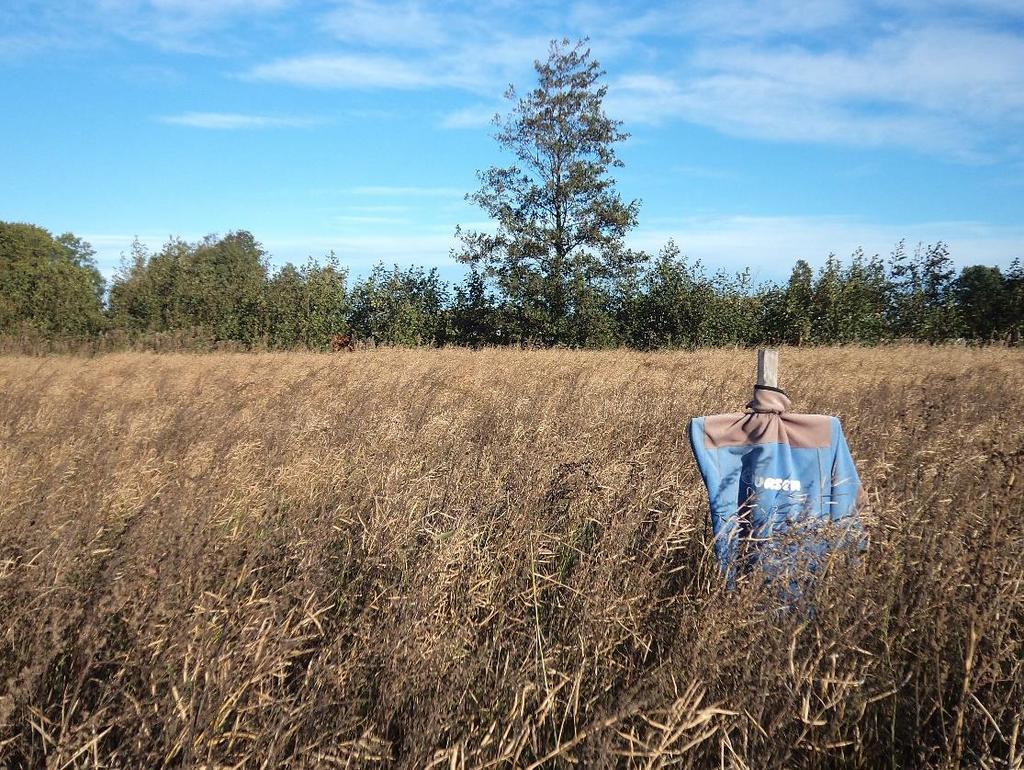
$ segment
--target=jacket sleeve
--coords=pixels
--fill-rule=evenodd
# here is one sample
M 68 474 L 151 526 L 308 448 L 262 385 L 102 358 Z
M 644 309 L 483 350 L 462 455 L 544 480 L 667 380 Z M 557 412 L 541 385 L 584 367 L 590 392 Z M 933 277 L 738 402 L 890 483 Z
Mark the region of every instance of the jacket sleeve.
M 833 458 L 831 478 L 832 490 L 830 505 L 830 518 L 834 521 L 857 515 L 861 494 L 861 483 L 840 422 L 837 418 L 833 418 L 832 444 Z
M 709 450 L 705 445 L 705 418 L 699 417 L 690 421 L 688 432 L 692 450 L 708 493 L 711 523 L 714 537 L 714 545 L 717 559 L 730 584 L 734 578 L 734 563 L 737 555 L 738 539 L 737 523 L 735 511 L 727 506 L 719 499 L 722 483 L 720 470 L 713 450 Z

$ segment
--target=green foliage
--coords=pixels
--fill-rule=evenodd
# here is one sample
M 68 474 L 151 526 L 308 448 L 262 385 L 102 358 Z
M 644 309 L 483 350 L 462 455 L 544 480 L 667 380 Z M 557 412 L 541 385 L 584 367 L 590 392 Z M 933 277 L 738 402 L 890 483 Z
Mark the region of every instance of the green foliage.
M 693 346 L 696 341 L 696 331 L 700 328 L 705 309 L 699 298 L 700 264 L 692 267 L 673 242 L 669 242 L 661 251 L 649 270 L 644 275 L 641 292 L 635 304 L 636 310 L 631 325 L 633 343 L 638 347 L 645 348 Z
M 287 263 L 269 279 L 263 304 L 264 309 L 263 328 L 268 343 L 272 348 L 286 349 L 300 347 L 312 349 L 325 349 L 329 347 L 332 336 L 348 332 L 349 298 L 347 288 L 347 270 L 341 267 L 333 251 L 322 266 L 310 258 L 301 269 Z
M 476 348 L 487 345 L 499 344 L 503 342 L 500 318 L 496 299 L 488 287 L 486 278 L 476 266 L 471 266 L 469 271 L 463 282 L 455 288 L 451 311 L 453 337 L 458 343 Z
M 1019 342 L 1024 338 L 1024 267 L 1016 260 L 1005 274 L 995 267 L 968 266 L 956 277 L 948 246 L 941 242 L 909 252 L 901 241 L 887 262 L 858 250 L 846 264 L 832 253 L 816 273 L 803 258 L 797 261 L 785 285 L 754 285 L 750 270 L 707 274 L 699 261 L 691 263 L 671 240 L 656 256 L 627 248 L 624 238 L 637 222 L 639 201 L 623 202 L 611 170 L 622 166 L 615 147 L 629 136 L 604 112 L 605 74 L 585 43 L 553 40 L 546 60 L 534 62 L 537 85 L 524 95 L 508 88 L 509 114 L 495 117 L 496 141 L 514 162 L 478 172 L 479 190 L 466 196 L 493 220 L 494 231 L 455 231 L 461 245 L 452 255 L 469 267 L 463 282 L 451 288 L 431 269 L 377 266 L 349 290 L 347 271 L 331 253 L 323 263 L 288 264 L 271 273 L 267 253 L 248 231 L 238 231 L 192 243 L 173 238 L 152 255 L 137 241 L 112 283 L 104 312 L 104 286 L 89 244 L 69 232 L 57 238 L 38 226 L 0 222 L 0 335 L 29 333 L 53 339 L 82 337 L 112 331 L 105 341 L 159 339 L 197 344 L 326 349 L 336 334 L 395 345 L 557 345 L 577 347 L 628 345 L 643 349 L 776 343 L 799 345 L 881 342 L 896 339 L 938 342 L 955 339 Z
M 1005 323 L 1005 330 L 1008 340 L 1019 342 L 1024 340 L 1024 266 L 1019 259 L 1014 259 L 1006 275 L 1006 285 L 1007 311 L 1004 317 Z
M 247 231 L 237 231 L 218 239 L 211 235 L 194 245 L 172 238 L 159 253 L 151 255 L 138 243 L 134 245 L 131 259 L 125 263 L 113 282 L 110 298 L 110 313 L 116 324 L 132 332 L 160 332 L 185 328 L 193 329 L 215 342 L 230 340 L 252 345 L 261 337 L 261 311 L 267 283 L 267 256 L 261 245 Z
M 0 222 L 0 334 L 30 333 L 51 338 L 73 338 L 113 331 L 105 340 L 169 339 L 194 344 L 326 349 L 336 334 L 395 345 L 557 345 L 577 347 L 628 345 L 643 349 L 776 343 L 799 345 L 881 342 L 896 339 L 936 342 L 955 339 L 1020 342 L 1024 337 L 1024 267 L 1016 260 L 1004 275 L 998 268 L 972 265 L 956 276 L 947 245 L 941 242 L 909 252 L 901 241 L 887 263 L 858 249 L 846 264 L 832 253 L 817 272 L 798 259 L 786 284 L 755 285 L 750 271 L 706 273 L 700 262 L 690 262 L 671 241 L 655 256 L 626 248 L 624 237 L 637 223 L 639 201 L 623 202 L 611 170 L 623 165 L 614 148 L 629 136 L 604 111 L 604 72 L 583 41 L 553 40 L 546 60 L 534 62 L 537 85 L 524 95 L 508 88 L 509 114 L 495 117 L 497 144 L 515 160 L 478 172 L 480 188 L 466 197 L 492 218 L 494 231 L 455 231 L 461 245 L 452 255 L 469 267 L 463 282 L 451 288 L 431 269 L 377 266 L 349 290 L 347 273 L 334 256 L 270 271 L 268 255 L 249 232 L 239 231 L 193 243 L 173 238 L 152 255 L 137 241 L 112 283 L 104 312 L 104 286 L 89 244 L 69 233 L 56 238 L 40 227 Z
M 387 269 L 378 263 L 365 279 L 355 284 L 352 291 L 350 324 L 359 339 L 371 339 L 379 343 L 405 345 L 444 345 L 449 337 L 448 288 L 440 279 L 435 268 L 428 271 L 416 267 Z
M 810 267 L 802 260 L 798 262 L 787 286 L 785 301 L 784 340 L 793 344 L 877 343 L 886 335 L 885 313 L 889 305 L 891 288 L 886 276 L 884 263 L 877 255 L 867 259 L 862 250 L 857 250 L 845 266 L 834 254 L 829 256 L 812 283 Z
M 96 334 L 105 327 L 102 304 L 104 283 L 93 258 L 94 252 L 89 244 L 69 233 L 54 238 L 48 230 L 29 224 L 0 222 L 0 333 L 7 334 L 26 332 L 51 337 L 69 336 L 78 337 Z
M 813 341 L 814 319 L 814 299 L 816 294 L 813 279 L 813 270 L 805 260 L 799 259 L 794 267 L 781 302 L 781 340 L 798 345 Z
M 496 118 L 498 144 L 514 156 L 516 164 L 479 171 L 480 189 L 466 198 L 480 206 L 497 225 L 495 233 L 456 230 L 463 246 L 456 256 L 493 279 L 506 302 L 504 324 L 512 341 L 589 346 L 609 344 L 614 338 L 615 323 L 608 312 L 611 300 L 608 288 L 638 255 L 622 247 L 623 236 L 636 224 L 639 202 L 622 202 L 609 171 L 622 165 L 613 147 L 629 136 L 602 109 L 607 87 L 599 83 L 605 73 L 581 40 L 573 46 L 566 39 L 552 42 L 546 62 L 535 61 L 538 86 L 521 98 L 512 86 L 505 96 L 514 105 L 505 119 Z
M 768 309 L 773 307 L 776 314 L 780 312 L 777 306 L 784 300 L 777 287 L 754 287 L 749 269 L 733 275 L 721 270 L 709 277 L 700 262 L 691 263 L 673 242 L 669 242 L 642 273 L 641 289 L 633 303 L 629 326 L 631 344 L 640 348 L 682 347 L 691 348 L 710 345 L 748 345 L 767 339 Z
M 1012 307 L 1011 284 L 1004 277 L 998 267 L 989 267 L 977 265 L 963 268 L 956 282 L 955 291 L 960 317 L 965 335 L 975 339 L 992 340 L 1006 334 L 1011 321 Z
M 885 314 L 889 301 L 890 288 L 883 260 L 877 255 L 867 258 L 859 248 L 854 254 L 843 278 L 842 306 L 843 310 L 840 326 L 841 336 L 837 341 L 876 344 L 886 338 L 887 330 Z
M 959 327 L 953 280 L 954 272 L 947 245 L 941 242 L 925 247 L 920 245 L 911 257 L 901 242 L 892 256 L 890 318 L 894 335 L 932 342 L 958 337 Z
M 858 250 L 845 263 L 831 254 L 815 274 L 807 261 L 797 261 L 786 284 L 754 285 L 750 271 L 707 274 L 700 261 L 692 262 L 671 241 L 654 257 L 613 245 L 605 251 L 605 268 L 589 271 L 587 262 L 577 262 L 566 283 L 574 303 L 554 326 L 549 306 L 522 293 L 509 294 L 486 267 L 472 262 L 462 282 L 450 287 L 431 269 L 377 266 L 349 290 L 347 272 L 334 255 L 269 272 L 267 255 L 249 232 L 209 236 L 194 244 L 173 238 L 152 255 L 137 242 L 111 285 L 106 316 L 102 305 L 103 285 L 88 244 L 69 233 L 56 238 L 32 225 L 0 223 L 0 333 L 52 339 L 94 338 L 103 331 L 107 347 L 134 340 L 166 348 L 221 346 L 327 349 L 334 334 L 350 334 L 359 340 L 398 345 L 463 345 L 544 344 L 583 347 L 631 346 L 642 349 L 770 344 L 817 345 L 851 343 L 872 344 L 897 339 L 937 342 L 955 339 L 1019 342 L 1024 338 L 1024 268 L 1016 260 L 1007 271 L 977 265 L 964 268 L 955 279 L 946 244 L 917 248 L 911 256 L 900 242 L 888 262 Z M 544 276 L 524 271 L 524 280 L 540 286 Z
M 704 308 L 704 313 L 696 333 L 695 346 L 717 345 L 748 345 L 759 340 L 761 335 L 760 322 L 762 305 L 759 296 L 755 295 L 750 271 L 748 269 L 735 274 L 719 271 L 708 281 L 701 281 L 698 287 L 698 301 Z

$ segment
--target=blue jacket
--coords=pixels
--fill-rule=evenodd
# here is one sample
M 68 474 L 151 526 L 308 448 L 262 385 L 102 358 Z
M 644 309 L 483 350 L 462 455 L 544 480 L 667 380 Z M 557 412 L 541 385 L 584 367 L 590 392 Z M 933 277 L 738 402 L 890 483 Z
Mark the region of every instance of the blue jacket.
M 709 495 L 710 511 L 717 558 L 731 585 L 738 571 L 744 572 L 758 564 L 772 572 L 809 552 L 812 560 L 836 544 L 836 535 L 845 540 L 851 529 L 860 532 L 858 513 L 862 492 L 859 478 L 838 417 L 789 413 L 790 399 L 780 389 L 758 386 L 746 412 L 694 418 L 688 426 L 691 444 Z

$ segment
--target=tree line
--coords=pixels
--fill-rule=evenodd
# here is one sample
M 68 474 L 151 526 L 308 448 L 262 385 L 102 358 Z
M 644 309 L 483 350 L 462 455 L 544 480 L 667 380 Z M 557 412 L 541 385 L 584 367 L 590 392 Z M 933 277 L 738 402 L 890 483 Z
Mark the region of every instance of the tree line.
M 710 272 L 669 243 L 657 255 L 634 254 L 620 272 L 568 285 L 559 312 L 506 291 L 473 264 L 459 283 L 441 280 L 436 269 L 379 265 L 355 281 L 334 256 L 273 268 L 268 254 L 249 232 L 239 231 L 190 243 L 174 238 L 152 253 L 138 243 L 108 285 L 97 269 L 90 244 L 69 233 L 57 237 L 35 225 L 1 222 L 0 227 L 0 336 L 42 339 L 105 339 L 140 344 L 173 336 L 189 347 L 204 348 L 227 344 L 260 349 L 327 349 L 334 334 L 379 344 L 444 346 L 529 345 L 584 347 L 685 348 L 726 345 L 880 343 L 899 339 L 934 343 L 955 340 L 1019 343 L 1024 339 L 1024 267 L 1018 259 L 1004 272 L 998 267 L 974 265 L 956 272 L 946 244 L 907 248 L 900 242 L 886 260 L 858 251 L 844 262 L 831 255 L 817 271 L 800 259 L 785 283 L 751 281 L 751 273 Z
M 468 267 L 464 280 L 453 284 L 442 280 L 435 269 L 378 265 L 356 281 L 334 256 L 272 270 L 268 254 L 250 232 L 239 231 L 190 243 L 174 238 L 153 254 L 137 243 L 108 287 L 97 269 L 91 245 L 70 233 L 57 236 L 30 224 L 0 223 L 0 335 L 102 340 L 135 344 L 172 339 L 192 347 L 231 345 L 277 349 L 325 349 L 335 335 L 395 345 L 526 345 L 584 347 L 628 346 L 643 349 L 726 345 L 880 343 L 888 340 L 1018 342 L 1024 337 L 1024 268 L 1018 259 L 1007 270 L 975 264 L 956 273 L 947 244 L 896 246 L 887 259 L 857 251 L 845 262 L 831 254 L 818 270 L 798 259 L 786 283 L 754 282 L 751 272 L 708 271 L 699 261 L 691 261 L 670 241 L 656 255 L 628 248 L 625 237 L 637 225 L 640 202 L 623 200 L 611 173 L 623 165 L 615 148 L 629 136 L 604 110 L 605 74 L 584 41 L 553 40 L 546 60 L 534 62 L 537 84 L 523 95 L 510 86 L 508 114 L 495 116 L 495 139 L 510 163 L 478 171 L 479 189 L 467 195 L 495 224 L 489 231 L 456 231 L 455 257 Z

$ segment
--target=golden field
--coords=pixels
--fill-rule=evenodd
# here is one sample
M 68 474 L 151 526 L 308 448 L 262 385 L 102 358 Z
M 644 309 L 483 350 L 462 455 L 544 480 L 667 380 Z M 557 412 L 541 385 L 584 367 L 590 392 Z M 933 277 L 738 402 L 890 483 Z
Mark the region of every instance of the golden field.
M 841 416 L 868 495 L 870 547 L 859 562 L 833 566 L 814 586 L 813 612 L 780 612 L 757 583 L 725 591 L 713 557 L 705 494 L 685 433 L 690 416 L 742 409 L 751 393 L 755 354 L 741 350 L 655 353 L 542 351 L 381 350 L 344 354 L 111 354 L 92 358 L 0 356 L 0 767 L 365 767 L 1024 768 L 1024 354 L 1022 350 L 908 347 L 782 350 L 781 382 L 799 410 Z

